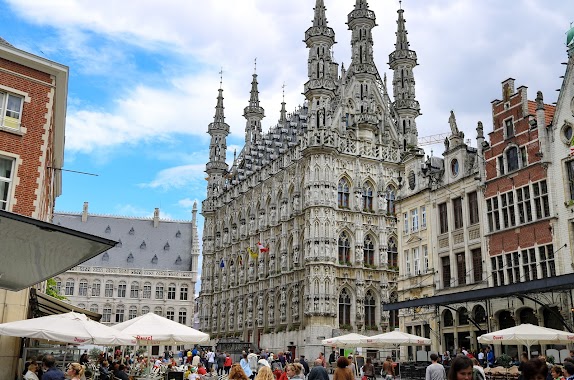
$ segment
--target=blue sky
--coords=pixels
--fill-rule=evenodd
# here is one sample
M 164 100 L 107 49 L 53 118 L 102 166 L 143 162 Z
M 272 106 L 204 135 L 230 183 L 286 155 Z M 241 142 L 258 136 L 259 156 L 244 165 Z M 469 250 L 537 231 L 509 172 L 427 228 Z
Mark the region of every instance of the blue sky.
M 65 169 L 93 173 L 98 177 L 64 172 L 64 189 L 56 204 L 57 211 L 81 211 L 83 202 L 88 201 L 92 213 L 132 216 L 152 216 L 154 207 L 161 207 L 161 217 L 190 220 L 193 201 L 205 198 L 204 170 L 208 152 L 207 125 L 212 122 L 222 67 L 225 113 L 232 133 L 228 140 L 228 162 L 243 145 L 245 121 L 241 112 L 248 102 L 253 62 L 256 57 L 261 104 L 265 109 L 264 131 L 278 121 L 281 99 L 281 86 L 285 83 L 285 100 L 289 112 L 303 102 L 302 90 L 306 77 L 307 50 L 302 41 L 305 31 L 311 24 L 315 0 L 166 0 L 162 1 L 70 0 L 0 0 L 0 36 L 19 48 L 69 66 L 70 74 L 66 136 Z M 491 129 L 490 101 L 501 97 L 500 83 L 508 77 L 516 78 L 516 86 L 528 85 L 531 100 L 540 89 L 549 103 L 556 100 L 566 58 L 565 33 L 574 19 L 574 2 L 561 0 L 518 0 L 501 2 L 496 0 L 404 0 L 403 4 L 411 48 L 418 52 L 419 64 L 415 71 L 417 97 L 423 114 L 417 120 L 420 137 L 449 131 L 448 119 L 451 108 L 455 111 L 459 128 L 474 142 L 476 122 L 482 119 L 486 132 Z M 389 54 L 394 48 L 398 1 L 370 0 L 379 25 L 374 29 L 375 59 L 380 72 L 392 76 L 387 64 Z M 350 59 L 350 34 L 345 25 L 347 15 L 353 8 L 354 0 L 325 0 L 329 25 L 336 31 L 335 60 L 348 66 Z M 442 153 L 442 146 L 433 146 L 434 155 Z

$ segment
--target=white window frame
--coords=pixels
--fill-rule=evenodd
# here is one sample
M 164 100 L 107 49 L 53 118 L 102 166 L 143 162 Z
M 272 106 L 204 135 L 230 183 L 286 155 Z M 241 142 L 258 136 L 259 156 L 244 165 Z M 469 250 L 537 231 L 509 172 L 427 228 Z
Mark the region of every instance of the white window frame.
M 429 255 L 428 246 L 426 245 L 422 245 L 423 259 L 422 266 L 423 264 L 422 271 L 426 273 L 429 269 Z
M 0 89 L 0 128 L 4 130 L 12 131 L 16 131 L 20 132 L 21 128 L 23 106 L 24 102 L 29 101 L 29 97 L 23 94 L 17 94 L 12 90 L 6 90 L 3 85 Z M 15 117 L 6 115 L 7 111 L 7 107 L 8 101 L 10 97 L 20 99 L 19 110 L 10 110 L 13 112 L 17 112 L 19 117 Z M 17 123 L 16 127 L 7 125 L 6 122 L 8 120 L 13 120 Z
M 413 232 L 418 231 L 419 227 L 419 221 L 418 212 L 418 208 L 414 208 L 416 209 L 411 210 L 412 229 Z
M 414 247 L 416 248 L 412 248 L 413 262 L 414 275 L 416 276 L 420 274 L 421 272 L 420 252 L 419 247 Z
M 410 256 L 408 248 L 407 250 L 404 250 L 405 258 L 405 274 L 406 276 L 410 276 L 411 275 Z
M 5 160 L 11 163 L 9 177 L 4 176 L 4 173 L 0 172 L 0 184 L 5 185 L 6 186 L 4 192 L 0 194 L 0 210 L 11 211 L 11 208 L 14 188 L 13 183 L 14 182 L 17 157 L 5 155 L 0 152 L 0 160 Z M 2 188 L 0 186 L 0 191 Z
M 403 223 L 403 229 L 405 234 L 408 234 L 409 232 L 409 221 L 408 212 L 403 213 L 403 215 L 404 220 Z
M 427 224 L 426 215 L 426 206 L 421 206 L 421 229 L 426 228 Z

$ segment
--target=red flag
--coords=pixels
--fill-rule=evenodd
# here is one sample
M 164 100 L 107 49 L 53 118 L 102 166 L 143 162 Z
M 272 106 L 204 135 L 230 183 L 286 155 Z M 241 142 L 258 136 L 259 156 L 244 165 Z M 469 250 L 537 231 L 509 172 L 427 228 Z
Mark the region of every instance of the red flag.
M 269 248 L 264 246 L 261 242 L 258 242 L 257 245 L 259 249 L 260 252 L 269 252 Z

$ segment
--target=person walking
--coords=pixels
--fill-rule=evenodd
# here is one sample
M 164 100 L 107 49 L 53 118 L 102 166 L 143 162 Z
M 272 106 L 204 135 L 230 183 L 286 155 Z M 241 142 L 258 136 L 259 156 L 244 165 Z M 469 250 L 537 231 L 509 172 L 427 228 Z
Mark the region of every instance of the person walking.
M 220 352 L 217 356 L 216 360 L 217 368 L 217 374 L 219 375 L 223 375 L 224 373 L 224 365 L 226 357 L 225 353 L 224 352 Z
M 390 356 L 388 356 L 383 364 L 382 372 L 386 380 L 390 380 L 394 379 L 394 375 L 395 375 L 394 371 L 394 367 L 392 359 Z
M 352 372 L 351 368 L 349 368 L 350 363 L 348 359 L 346 357 L 342 356 L 337 361 L 337 362 L 333 377 L 333 380 L 354 380 L 355 378 L 354 374 Z
M 322 360 L 319 358 L 317 358 L 314 363 L 314 367 L 310 370 L 308 377 L 307 375 L 307 380 L 330 380 L 326 369 L 324 368 L 322 364 Z
M 443 365 L 438 363 L 438 355 L 434 353 L 430 354 L 431 364 L 426 368 L 425 375 L 425 380 L 446 380 L 446 373 L 445 369 Z
M 363 367 L 363 373 L 367 380 L 375 380 L 376 376 L 375 375 L 375 371 L 373 363 L 372 365 L 372 360 L 369 356 L 366 360 L 366 362 Z

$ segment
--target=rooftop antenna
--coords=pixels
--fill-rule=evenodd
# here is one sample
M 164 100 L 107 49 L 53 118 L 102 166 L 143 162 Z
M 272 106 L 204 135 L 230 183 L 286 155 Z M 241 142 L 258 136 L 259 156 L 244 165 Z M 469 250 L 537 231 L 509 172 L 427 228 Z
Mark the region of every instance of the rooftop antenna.
M 402 0 L 399 0 L 399 9 L 402 10 Z
M 286 86 L 284 81 L 282 87 L 282 91 L 283 103 L 285 100 L 285 88 Z
M 254 60 L 254 73 L 256 73 L 257 65 L 257 56 Z

